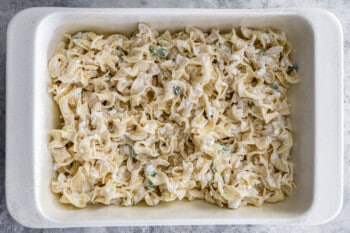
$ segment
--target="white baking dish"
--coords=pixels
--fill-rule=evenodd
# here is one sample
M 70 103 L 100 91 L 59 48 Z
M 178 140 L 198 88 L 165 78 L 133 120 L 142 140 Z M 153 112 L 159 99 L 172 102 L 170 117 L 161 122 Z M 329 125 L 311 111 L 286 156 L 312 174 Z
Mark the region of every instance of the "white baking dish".
M 206 9 L 80 9 L 58 8 L 31 8 L 18 13 L 11 21 L 8 27 L 7 44 L 7 77 L 6 172 L 6 196 L 8 209 L 14 219 L 26 226 L 34 227 L 106 226 L 129 225 L 217 224 L 314 224 L 323 223 L 334 218 L 341 209 L 343 196 L 343 50 L 342 29 L 336 17 L 327 11 L 318 9 L 220 10 Z M 57 110 L 47 91 L 49 80 L 47 69 L 47 62 L 64 33 L 90 30 L 100 33 L 118 32 L 122 33 L 136 31 L 138 22 L 144 22 L 160 30 L 170 29 L 175 30 L 182 29 L 186 26 L 196 26 L 204 30 L 215 27 L 225 30 L 242 25 L 256 27 L 271 26 L 284 30 L 295 48 L 294 60 L 298 66 L 302 82 L 291 89 L 289 98 L 292 105 L 292 122 L 294 130 L 295 144 L 292 153 L 296 166 L 297 190 L 292 197 L 278 204 L 266 204 L 261 208 L 249 207 L 232 210 L 220 208 L 201 201 L 185 201 L 163 204 L 156 207 L 137 206 L 128 208 L 117 206 L 96 206 L 83 209 L 76 209 L 58 203 L 58 198 L 51 193 L 49 184 L 53 174 L 51 157 L 47 149 L 48 132 L 58 124 Z

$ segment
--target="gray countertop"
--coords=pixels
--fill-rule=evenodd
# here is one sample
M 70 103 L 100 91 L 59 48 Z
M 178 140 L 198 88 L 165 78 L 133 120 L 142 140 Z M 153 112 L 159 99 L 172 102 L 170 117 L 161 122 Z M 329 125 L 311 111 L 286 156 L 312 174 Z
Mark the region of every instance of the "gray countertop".
M 0 111 L 0 128 L 2 129 L 0 133 L 0 232 L 97 232 L 189 232 L 201 232 L 205 233 L 214 232 L 317 232 L 350 232 L 350 140 L 350 51 L 350 1 L 344 0 L 333 1 L 329 0 L 234 0 L 192 0 L 134 0 L 107 0 L 103 1 L 99 0 L 76 0 L 72 1 L 66 0 L 0 0 Z M 150 7 L 217 8 L 269 8 L 292 7 L 317 7 L 327 9 L 333 12 L 340 20 L 343 26 L 344 32 L 345 66 L 345 97 L 344 101 L 345 105 L 345 159 L 344 186 L 345 190 L 343 207 L 341 213 L 332 221 L 324 225 L 316 226 L 271 226 L 267 225 L 259 226 L 252 225 L 220 226 L 178 226 L 156 227 L 123 227 L 56 229 L 32 229 L 26 228 L 17 223 L 12 219 L 7 210 L 5 200 L 5 110 L 5 103 L 6 83 L 5 79 L 6 55 L 6 30 L 9 20 L 19 11 L 26 8 L 35 6 L 83 7 Z

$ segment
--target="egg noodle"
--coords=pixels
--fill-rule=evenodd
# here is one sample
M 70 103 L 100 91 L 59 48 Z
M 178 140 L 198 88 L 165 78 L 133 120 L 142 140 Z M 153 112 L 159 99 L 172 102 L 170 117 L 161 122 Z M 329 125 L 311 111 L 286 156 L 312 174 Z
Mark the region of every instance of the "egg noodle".
M 292 48 L 284 32 L 270 28 L 253 29 L 244 27 L 224 33 L 216 29 L 204 32 L 194 27 L 189 27 L 175 33 L 166 32 L 160 33 L 144 24 L 139 24 L 137 32 L 128 37 L 120 34 L 100 35 L 90 32 L 82 32 L 65 36 L 65 40 L 60 42 L 53 57 L 49 61 L 48 69 L 51 80 L 49 90 L 58 106 L 63 128 L 52 130 L 48 147 L 53 159 L 54 177 L 51 184 L 52 191 L 60 196 L 59 202 L 82 208 L 90 204 L 98 204 L 131 206 L 143 201 L 152 206 L 164 202 L 186 199 L 190 200 L 201 199 L 222 207 L 235 208 L 248 205 L 260 206 L 265 202 L 278 202 L 291 195 L 295 188 L 293 164 L 290 160 L 290 152 L 293 142 L 289 118 L 290 108 L 287 99 L 287 91 L 290 85 L 299 82 L 297 67 L 291 63 Z

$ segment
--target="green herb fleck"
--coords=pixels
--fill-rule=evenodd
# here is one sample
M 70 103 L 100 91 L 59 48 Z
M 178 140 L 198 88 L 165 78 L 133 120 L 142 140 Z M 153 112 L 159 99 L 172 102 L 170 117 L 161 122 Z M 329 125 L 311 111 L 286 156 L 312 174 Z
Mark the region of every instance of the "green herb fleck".
M 119 62 L 124 62 L 125 61 L 124 58 L 120 57 L 122 58 L 119 58 Z
M 168 54 L 168 49 L 163 47 L 161 47 L 157 49 L 157 54 L 162 57 L 166 57 Z
M 151 176 L 154 177 L 158 174 L 156 173 L 158 172 L 154 171 L 148 174 Z
M 296 65 L 291 65 L 293 66 L 288 66 L 287 72 L 289 73 L 295 71 L 297 72 L 298 70 L 298 66 Z
M 103 76 L 103 79 L 105 82 L 109 82 L 111 78 L 110 71 L 106 72 Z
M 72 131 L 71 128 L 65 125 L 64 125 L 62 129 L 63 131 L 68 132 Z
M 223 145 L 222 144 L 222 148 L 223 152 L 228 153 L 226 152 L 230 152 L 230 150 L 227 146 Z
M 167 48 L 163 47 L 157 47 L 155 50 L 153 47 L 149 47 L 149 51 L 152 55 L 156 56 L 165 57 L 167 56 L 169 52 Z
M 174 94 L 178 96 L 180 93 L 180 87 L 176 86 L 174 87 L 173 88 Z
M 107 107 L 107 111 L 112 111 L 113 110 L 113 106 L 108 108 Z
M 146 117 L 148 121 L 149 120 L 151 119 L 150 114 L 146 113 Z
M 128 145 L 129 151 L 129 156 L 133 158 L 136 156 L 136 153 L 132 146 Z
M 257 189 L 257 184 L 254 184 L 252 187 L 255 189 Z
M 262 50 L 260 50 L 259 53 L 260 54 L 263 56 L 266 56 L 267 55 L 266 51 Z
M 148 181 L 148 183 L 146 187 L 148 189 L 153 189 L 154 188 L 154 184 L 150 181 Z
M 276 91 L 280 91 L 278 85 L 277 85 L 274 83 L 272 83 L 271 86 L 271 88 L 275 90 Z

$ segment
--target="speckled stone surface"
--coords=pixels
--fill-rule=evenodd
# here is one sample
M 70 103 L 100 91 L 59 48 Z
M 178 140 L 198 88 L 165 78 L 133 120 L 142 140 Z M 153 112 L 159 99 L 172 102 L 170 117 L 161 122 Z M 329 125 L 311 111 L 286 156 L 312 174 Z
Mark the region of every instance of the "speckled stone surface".
M 233 232 L 295 232 L 299 233 L 304 232 L 337 232 L 341 233 L 350 232 L 350 1 L 346 0 L 264 0 L 198 0 L 130 0 L 73 0 L 0 0 L 0 113 L 0 159 L 0 233 L 5 232 L 73 232 L 78 233 L 89 232 L 93 233 L 122 232 L 145 232 L 164 233 L 187 232 L 203 232 L 201 233 L 220 232 L 224 233 Z M 264 225 L 260 226 L 253 225 L 225 226 L 178 226 L 156 227 L 130 227 L 86 228 L 58 229 L 32 229 L 26 228 L 17 223 L 12 219 L 7 210 L 5 200 L 5 110 L 5 105 L 6 82 L 5 78 L 6 66 L 6 30 L 9 20 L 19 11 L 26 8 L 35 6 L 83 7 L 141 7 L 208 8 L 269 8 L 292 7 L 317 7 L 327 9 L 335 13 L 342 23 L 344 31 L 345 77 L 345 96 L 344 100 L 345 104 L 345 143 L 344 147 L 345 151 L 345 161 L 344 183 L 345 187 L 344 200 L 344 204 L 341 213 L 332 221 L 324 225 L 316 226 L 274 226 Z

